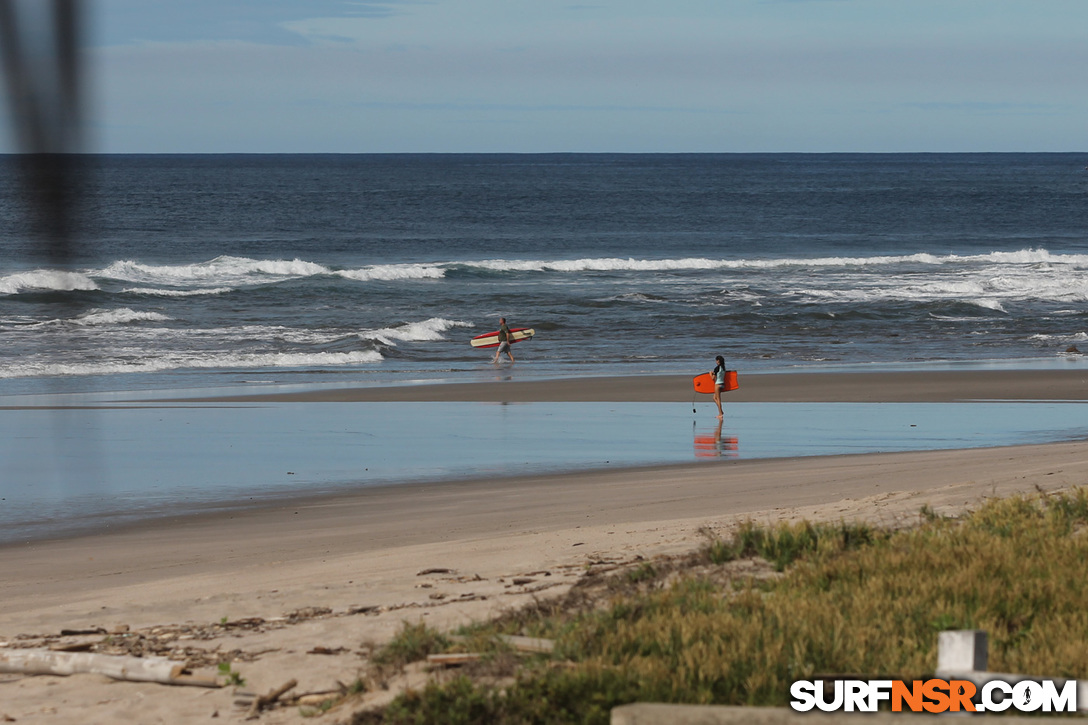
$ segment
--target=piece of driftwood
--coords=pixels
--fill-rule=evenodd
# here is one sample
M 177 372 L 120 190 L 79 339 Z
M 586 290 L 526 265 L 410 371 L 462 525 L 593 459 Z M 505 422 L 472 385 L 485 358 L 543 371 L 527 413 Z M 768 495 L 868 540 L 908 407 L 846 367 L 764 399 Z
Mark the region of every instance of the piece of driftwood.
M 61 643 L 50 647 L 49 649 L 53 651 L 64 652 L 83 652 L 90 651 L 97 643 L 97 641 L 87 641 L 83 642 Z
M 279 687 L 270 691 L 265 695 L 260 696 L 255 699 L 246 717 L 247 720 L 258 718 L 262 710 L 273 704 L 283 695 L 298 685 L 297 679 L 292 679 Z
M 516 650 L 524 652 L 549 653 L 553 651 L 555 643 L 554 640 L 548 639 L 509 635 L 499 635 L 499 638 Z
M 335 690 L 328 690 L 299 693 L 291 697 L 289 701 L 295 704 L 305 706 L 317 706 L 329 701 L 343 697 L 348 690 L 345 686 Z
M 431 654 L 427 656 L 427 662 L 429 665 L 442 666 L 446 666 L 463 664 L 481 659 L 482 654 L 478 653 L 452 653 L 450 654 Z
M 134 657 L 81 652 L 67 652 L 44 649 L 16 649 L 0 651 L 0 672 L 6 673 L 66 676 L 81 673 L 101 674 L 117 680 L 211 687 L 219 687 L 220 683 L 215 678 L 199 678 L 186 673 L 185 663 L 161 657 Z

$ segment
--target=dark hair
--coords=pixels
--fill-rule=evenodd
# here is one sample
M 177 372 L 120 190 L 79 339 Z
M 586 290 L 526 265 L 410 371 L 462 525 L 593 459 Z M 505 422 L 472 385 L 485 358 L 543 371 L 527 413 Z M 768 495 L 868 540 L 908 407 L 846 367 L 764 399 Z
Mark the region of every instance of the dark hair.
M 720 355 L 716 356 L 715 361 L 724 366 L 724 361 L 725 363 L 723 356 Z

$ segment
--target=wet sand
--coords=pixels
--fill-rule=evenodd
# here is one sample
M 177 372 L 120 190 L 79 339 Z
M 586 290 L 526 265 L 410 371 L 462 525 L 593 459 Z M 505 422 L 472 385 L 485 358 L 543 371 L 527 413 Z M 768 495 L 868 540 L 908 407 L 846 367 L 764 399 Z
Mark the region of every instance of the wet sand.
M 736 402 L 949 402 L 979 400 L 1088 400 L 1088 370 L 1047 370 L 1019 371 L 1001 370 L 820 373 L 815 372 L 739 374 L 739 389 L 728 393 L 725 400 Z M 536 380 L 516 380 L 521 370 L 496 367 L 496 382 L 409 385 L 318 390 L 303 392 L 191 398 L 185 400 L 208 402 L 382 402 L 405 401 L 428 402 L 679 402 L 692 400 L 692 385 L 690 376 L 645 376 Z

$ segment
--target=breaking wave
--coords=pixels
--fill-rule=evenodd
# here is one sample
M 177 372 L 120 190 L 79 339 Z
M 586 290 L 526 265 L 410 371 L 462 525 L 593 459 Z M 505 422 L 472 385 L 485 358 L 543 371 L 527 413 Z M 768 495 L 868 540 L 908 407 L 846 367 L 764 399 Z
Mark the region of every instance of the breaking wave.
M 228 287 L 216 287 L 212 288 L 184 290 L 151 288 L 126 288 L 121 291 L 128 294 L 169 297 L 186 297 L 225 294 L 234 291 L 234 288 Z
M 89 291 L 99 289 L 94 281 L 85 274 L 55 270 L 34 270 L 34 271 L 11 274 L 0 278 L 0 294 L 13 295 L 28 292 L 57 291 Z
M 389 265 L 379 265 L 351 270 L 344 270 L 336 272 L 336 274 L 347 279 L 362 281 L 387 281 L 429 279 L 438 279 L 445 276 L 445 267 L 435 264 L 393 264 Z
M 609 257 L 523 260 L 509 259 L 464 260 L 372 265 L 344 270 L 297 258 L 290 260 L 263 260 L 224 255 L 205 262 L 175 265 L 156 265 L 121 259 L 101 269 L 77 272 L 38 270 L 0 277 L 0 295 L 45 290 L 98 290 L 103 282 L 123 283 L 122 293 L 179 297 L 222 294 L 237 288 L 312 277 L 331 276 L 360 282 L 433 280 L 444 278 L 451 270 L 503 273 L 665 272 L 732 270 L 805 269 L 843 270 L 900 265 L 923 265 L 938 268 L 951 265 L 970 268 L 994 265 L 1007 270 L 1048 271 L 1050 267 L 1088 269 L 1088 255 L 1053 254 L 1044 249 L 1025 249 L 1014 252 L 994 252 L 976 255 L 936 255 L 927 253 L 893 256 L 885 255 L 862 257 L 841 256 L 764 259 L 757 258 L 717 259 L 706 257 L 651 259 Z
M 221 256 L 206 262 L 180 265 L 150 265 L 128 260 L 116 261 L 98 272 L 90 272 L 91 276 L 133 283 L 157 285 L 194 285 L 218 287 L 265 283 L 272 281 L 332 273 L 330 269 L 321 265 L 297 259 L 291 260 L 259 260 L 229 256 Z
M 498 259 L 463 263 L 463 267 L 494 271 L 526 272 L 641 271 L 721 270 L 738 269 L 765 269 L 789 267 L 862 267 L 905 264 L 941 265 L 954 264 L 978 264 L 989 263 L 1011 265 L 1059 264 L 1065 265 L 1088 266 L 1088 255 L 1055 255 L 1043 249 L 1027 249 L 1014 252 L 995 252 L 977 255 L 936 255 L 927 253 L 893 256 L 846 257 L 842 256 L 807 258 L 749 259 L 680 258 L 676 259 L 588 258 L 569 260 L 506 260 Z
M 171 320 L 168 316 L 153 312 L 141 312 L 125 308 L 123 309 L 109 310 L 93 309 L 74 319 L 70 322 L 82 326 L 115 325 L 135 322 L 156 321 L 164 321 Z
M 432 318 L 419 322 L 406 323 L 401 325 L 366 331 L 358 333 L 361 339 L 372 340 L 388 345 L 395 345 L 397 341 L 405 342 L 422 341 L 432 341 L 444 339 L 444 332 L 450 329 L 458 327 L 472 327 L 470 323 L 439 318 Z

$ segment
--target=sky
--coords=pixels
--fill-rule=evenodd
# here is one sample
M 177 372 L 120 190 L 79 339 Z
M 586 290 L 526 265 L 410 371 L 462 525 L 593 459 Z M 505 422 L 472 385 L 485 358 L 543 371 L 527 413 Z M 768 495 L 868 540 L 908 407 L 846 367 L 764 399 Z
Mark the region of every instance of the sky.
M 87 5 L 85 67 L 87 71 L 86 150 L 107 153 L 634 152 L 940 152 L 1088 150 L 1088 84 L 1088 0 L 1068 0 L 472 0 L 98 0 Z

